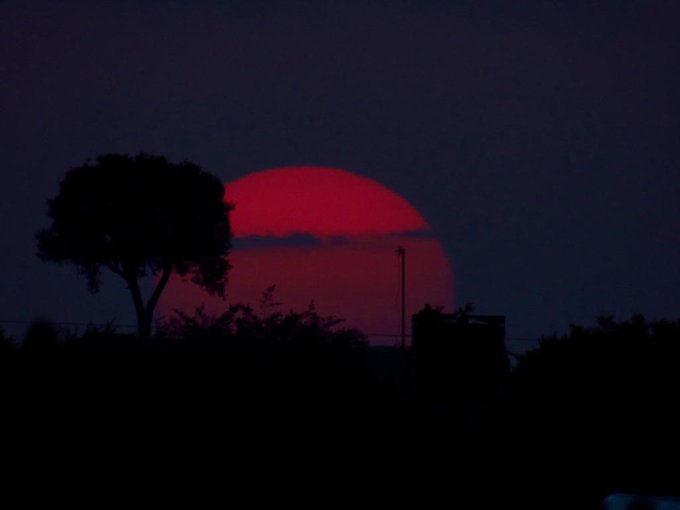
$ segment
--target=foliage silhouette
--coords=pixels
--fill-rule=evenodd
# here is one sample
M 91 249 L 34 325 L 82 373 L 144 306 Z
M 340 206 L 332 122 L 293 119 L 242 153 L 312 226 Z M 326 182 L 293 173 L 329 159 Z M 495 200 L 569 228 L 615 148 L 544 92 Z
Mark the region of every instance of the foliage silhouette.
M 377 388 L 371 372 L 382 363 L 413 363 L 407 352 L 368 348 L 360 332 L 343 328 L 337 319 L 320 317 L 313 308 L 300 312 L 280 312 L 271 288 L 264 292 L 259 313 L 244 305 L 233 305 L 216 317 L 200 309 L 194 315 L 178 314 L 159 326 L 157 337 L 116 334 L 114 327 L 90 328 L 80 335 L 36 324 L 23 346 L 8 343 L 0 355 L 0 395 L 5 405 L 8 458 L 18 463 L 14 473 L 36 473 L 28 484 L 43 483 L 50 475 L 61 488 L 80 492 L 85 485 L 95 493 L 146 494 L 235 501 L 259 487 L 291 492 L 311 486 L 356 498 L 373 489 L 381 498 L 391 496 L 384 488 L 401 476 L 420 498 L 430 496 L 455 502 L 471 501 L 480 506 L 518 506 L 522 508 L 594 508 L 609 493 L 671 494 L 678 489 L 676 472 L 661 459 L 678 455 L 676 403 L 678 391 L 677 365 L 680 358 L 680 322 L 649 322 L 637 315 L 622 323 L 602 317 L 594 328 L 573 326 L 567 336 L 542 338 L 539 349 L 525 354 L 510 376 L 503 409 L 472 428 L 461 422 L 459 413 L 431 409 L 417 392 Z
M 680 321 L 647 321 L 639 314 L 619 323 L 609 317 L 600 317 L 595 327 L 571 326 L 568 335 L 542 338 L 538 348 L 519 357 L 519 363 L 511 375 L 509 404 L 512 411 L 512 433 L 517 442 L 517 455 L 522 455 L 529 465 L 535 465 L 533 474 L 537 477 L 552 473 L 552 483 L 562 484 L 561 490 L 572 490 L 576 487 L 596 487 L 602 496 L 612 492 L 677 493 L 680 489 L 677 483 L 677 473 L 665 467 L 660 455 L 675 459 L 680 453 L 677 432 L 680 422 L 676 408 L 680 385 L 677 375 L 680 364 Z
M 54 327 L 49 322 L 41 321 L 36 321 L 30 325 L 22 342 L 21 347 L 23 351 L 34 353 L 43 357 L 49 357 L 58 351 L 60 347 L 58 333 Z
M 312 306 L 302 312 L 281 313 L 277 310 L 278 304 L 273 301 L 273 286 L 263 293 L 261 308 L 264 314 L 259 316 L 250 306 L 238 304 L 229 306 L 222 314 L 215 316 L 207 315 L 203 308 L 198 308 L 193 316 L 180 312 L 158 326 L 160 338 L 179 339 L 190 339 L 189 350 L 200 350 L 210 346 L 226 354 L 222 358 L 228 365 L 227 371 L 244 381 L 250 381 L 249 394 L 258 393 L 258 398 L 275 407 L 281 405 L 299 407 L 315 402 L 315 406 L 324 407 L 326 403 L 335 408 L 348 403 L 348 399 L 359 399 L 359 387 L 363 384 L 361 358 L 367 345 L 364 335 L 355 329 L 341 327 L 342 319 L 320 316 Z
M 10 427 L 6 433 L 13 439 L 7 458 L 26 463 L 17 473 L 34 473 L 27 483 L 43 485 L 49 482 L 70 490 L 131 495 L 140 492 L 155 496 L 189 496 L 194 501 L 207 495 L 235 499 L 240 483 L 270 484 L 289 474 L 291 484 L 295 477 L 311 476 L 322 462 L 329 470 L 347 442 L 364 435 L 357 423 L 367 416 L 368 384 L 360 361 L 365 344 L 359 331 L 341 328 L 336 319 L 319 317 L 314 310 L 257 315 L 245 306 L 233 306 L 216 321 L 203 313 L 186 320 L 177 319 L 173 334 L 161 327 L 159 336 L 143 339 L 136 335 L 120 335 L 110 328 L 90 328 L 81 335 L 52 330 L 42 325 L 31 329 L 29 346 L 14 346 L 1 358 L 0 391 Z M 295 457 L 297 466 L 287 465 Z M 346 428 L 339 423 L 355 423 Z M 318 469 L 317 476 L 328 476 Z
M 162 322 L 159 326 L 159 332 L 162 336 L 179 337 L 192 337 L 208 334 L 226 339 L 234 339 L 241 338 L 251 342 L 259 340 L 289 343 L 303 342 L 307 340 L 316 343 L 343 344 L 352 349 L 364 349 L 367 345 L 365 336 L 358 329 L 341 327 L 343 320 L 334 316 L 320 316 L 312 303 L 304 312 L 296 312 L 292 310 L 285 314 L 281 313 L 278 309 L 280 305 L 274 298 L 275 286 L 270 286 L 263 292 L 260 301 L 260 316 L 249 305 L 232 304 L 220 315 L 208 315 L 201 305 L 192 315 L 176 310 L 174 316 Z
M 94 293 L 100 289 L 102 268 L 107 268 L 125 280 L 132 297 L 137 317 L 140 337 L 150 336 L 154 309 L 172 273 L 191 276 L 192 281 L 223 297 L 229 264 L 227 258 L 230 246 L 231 232 L 228 214 L 232 207 L 223 201 L 224 189 L 219 179 L 201 170 L 197 165 L 187 162 L 172 164 L 162 157 L 142 153 L 134 157 L 116 154 L 100 155 L 94 161 L 69 170 L 61 183 L 59 195 L 48 202 L 48 212 L 53 224 L 37 234 L 39 258 L 58 263 L 71 262 L 86 276 L 89 289 Z M 139 280 L 149 275 L 159 276 L 154 290 L 145 302 Z
M 12 337 L 6 335 L 4 329 L 0 328 L 0 352 L 4 352 L 9 350 L 14 346 L 14 341 Z

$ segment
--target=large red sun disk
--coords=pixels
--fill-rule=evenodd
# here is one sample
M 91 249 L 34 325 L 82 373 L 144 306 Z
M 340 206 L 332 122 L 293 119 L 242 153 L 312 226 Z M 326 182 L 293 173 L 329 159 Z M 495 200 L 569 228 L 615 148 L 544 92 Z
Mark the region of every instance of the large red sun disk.
M 449 306 L 453 304 L 452 272 L 440 242 L 428 235 L 430 229 L 420 213 L 403 198 L 377 182 L 343 170 L 314 167 L 293 167 L 254 172 L 225 186 L 225 200 L 236 206 L 230 215 L 235 238 L 277 238 L 273 246 L 241 247 L 236 242 L 231 257 L 232 266 L 227 291 L 229 303 L 249 303 L 257 310 L 263 290 L 276 284 L 275 300 L 282 303 L 282 311 L 305 309 L 313 301 L 319 314 L 344 317 L 347 326 L 356 327 L 367 333 L 372 344 L 398 344 L 401 320 L 400 292 L 401 282 L 400 262 L 395 252 L 397 246 L 405 247 L 407 264 L 407 312 L 409 316 L 427 304 Z M 171 282 L 159 306 L 162 315 L 169 316 L 174 308 L 190 313 L 202 304 L 209 313 L 218 314 L 226 308 L 225 302 L 209 295 L 196 286 L 175 277 Z M 299 246 L 290 236 L 309 235 L 318 241 Z

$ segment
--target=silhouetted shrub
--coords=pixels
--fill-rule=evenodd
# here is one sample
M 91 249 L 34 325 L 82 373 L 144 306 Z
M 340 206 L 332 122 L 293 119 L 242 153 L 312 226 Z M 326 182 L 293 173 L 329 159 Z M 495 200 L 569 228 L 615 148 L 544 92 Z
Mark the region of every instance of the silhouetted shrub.
M 59 334 L 54 326 L 48 322 L 44 321 L 36 321 L 29 326 L 21 346 L 22 350 L 27 353 L 38 356 L 49 357 L 53 356 L 60 348 Z
M 572 326 L 567 336 L 542 338 L 539 348 L 522 356 L 510 379 L 511 408 L 514 416 L 512 434 L 518 441 L 517 452 L 536 465 L 538 471 L 554 473 L 554 481 L 571 477 L 571 486 L 591 484 L 610 491 L 668 490 L 677 485 L 677 477 L 663 467 L 662 457 L 680 455 L 680 444 L 677 439 L 680 418 L 676 410 L 677 397 L 680 391 L 680 322 L 649 322 L 636 314 L 630 320 L 619 323 L 608 317 L 600 318 L 596 327 Z M 568 463 L 576 466 L 569 476 L 565 467 Z

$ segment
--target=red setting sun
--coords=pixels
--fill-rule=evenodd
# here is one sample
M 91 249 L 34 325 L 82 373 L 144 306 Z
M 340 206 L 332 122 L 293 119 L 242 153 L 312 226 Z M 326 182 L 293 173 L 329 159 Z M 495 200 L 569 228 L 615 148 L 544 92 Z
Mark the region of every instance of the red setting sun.
M 378 183 L 343 170 L 314 167 L 296 167 L 273 169 L 254 173 L 226 185 L 225 199 L 237 206 L 231 217 L 235 237 L 262 236 L 284 237 L 293 234 L 308 234 L 319 238 L 376 235 L 426 230 L 430 229 L 420 214 L 404 199 Z
M 231 218 L 234 238 L 226 300 L 233 303 L 250 303 L 256 310 L 263 291 L 271 285 L 276 285 L 275 300 L 281 303 L 281 311 L 305 309 L 313 302 L 319 314 L 343 317 L 347 326 L 357 327 L 366 333 L 373 344 L 397 344 L 399 339 L 401 287 L 400 262 L 395 251 L 398 245 L 406 249 L 406 274 L 407 312 L 409 316 L 426 304 L 453 306 L 452 272 L 440 242 L 430 235 L 430 228 L 418 211 L 403 198 L 377 182 L 343 170 L 319 167 L 290 167 L 255 172 L 226 185 L 225 199 L 236 206 Z M 167 316 L 174 308 L 189 312 L 203 303 L 209 312 L 218 313 L 226 304 L 188 282 L 174 279 L 159 306 L 161 314 Z

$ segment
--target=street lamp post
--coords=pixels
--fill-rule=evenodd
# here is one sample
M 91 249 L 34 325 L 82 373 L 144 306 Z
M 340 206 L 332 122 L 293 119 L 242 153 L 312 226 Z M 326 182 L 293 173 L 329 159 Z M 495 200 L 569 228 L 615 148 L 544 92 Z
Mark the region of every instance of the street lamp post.
M 406 323 L 406 300 L 405 263 L 405 250 L 403 247 L 399 246 L 396 251 L 401 260 L 401 347 L 402 351 L 405 351 Z

